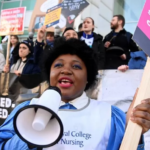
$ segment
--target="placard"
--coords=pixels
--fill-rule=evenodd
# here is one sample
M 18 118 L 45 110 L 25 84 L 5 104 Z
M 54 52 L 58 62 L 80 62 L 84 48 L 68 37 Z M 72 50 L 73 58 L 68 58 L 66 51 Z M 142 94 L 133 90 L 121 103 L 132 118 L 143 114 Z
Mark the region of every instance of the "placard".
M 56 6 L 51 8 L 47 10 L 47 13 L 45 17 L 45 23 L 43 23 L 47 26 L 45 27 L 48 28 L 54 25 L 59 23 L 60 18 L 61 14 L 62 4 L 60 4 L 56 5 Z
M 150 56 L 150 0 L 146 0 L 146 3 L 145 4 L 140 18 L 135 32 L 133 38 L 133 39 L 142 49 L 146 54 Z
M 26 8 L 24 7 L 17 7 L 19 8 L 15 8 L 9 9 L 1 10 L 1 14 L 0 29 L 0 35 L 16 35 L 23 34 L 24 32 L 24 24 L 25 14 Z

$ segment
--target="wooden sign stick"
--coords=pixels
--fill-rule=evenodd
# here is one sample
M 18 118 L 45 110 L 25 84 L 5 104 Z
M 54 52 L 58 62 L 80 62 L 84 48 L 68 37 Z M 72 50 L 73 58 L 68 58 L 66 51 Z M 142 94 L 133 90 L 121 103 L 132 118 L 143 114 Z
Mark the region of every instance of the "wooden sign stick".
M 6 58 L 6 65 L 9 65 L 9 61 L 10 53 L 10 34 L 8 37 L 7 50 L 7 51 L 6 55 L 7 53 Z
M 142 127 L 135 123 L 134 123 L 130 120 L 129 120 L 124 137 L 121 145 L 120 150 L 137 150 L 137 149 L 142 132 Z M 148 58 L 146 66 L 144 70 L 144 71 L 142 79 L 137 95 L 133 108 L 142 103 L 140 102 L 145 99 L 150 98 L 150 58 Z
M 3 91 L 2 95 L 4 96 L 8 96 L 9 84 L 9 73 L 4 73 L 3 76 L 3 83 L 4 81 L 3 86 Z M 10 50 L 10 34 L 8 37 L 7 49 L 6 58 L 6 65 L 9 66 L 9 62 Z

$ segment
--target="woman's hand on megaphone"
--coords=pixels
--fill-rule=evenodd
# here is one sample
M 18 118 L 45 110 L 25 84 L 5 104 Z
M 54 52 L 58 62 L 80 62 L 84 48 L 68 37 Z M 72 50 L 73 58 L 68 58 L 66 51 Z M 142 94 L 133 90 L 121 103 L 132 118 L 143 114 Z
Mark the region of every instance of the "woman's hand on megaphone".
M 37 39 L 37 41 L 41 43 L 44 39 L 46 31 L 46 26 L 42 26 L 39 30 L 38 28 Z
M 9 65 L 5 65 L 3 69 L 3 72 L 8 73 L 10 69 L 9 70 Z

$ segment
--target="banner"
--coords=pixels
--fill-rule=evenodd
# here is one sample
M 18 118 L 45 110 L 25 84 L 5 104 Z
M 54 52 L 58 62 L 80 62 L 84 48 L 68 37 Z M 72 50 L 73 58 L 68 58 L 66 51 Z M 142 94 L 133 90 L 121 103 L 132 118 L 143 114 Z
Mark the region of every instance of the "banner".
M 18 7 L 20 8 L 16 8 L 1 10 L 1 14 L 0 29 L 0 35 L 16 35 L 23 34 L 24 32 L 24 24 L 25 14 L 26 8 L 24 7 Z
M 46 16 L 46 22 L 48 21 L 47 18 L 50 18 L 52 14 L 55 17 L 48 23 L 46 23 L 46 25 L 50 24 L 50 25 L 47 29 L 47 31 L 49 31 L 54 32 L 54 28 L 57 26 L 59 26 L 60 27 L 62 31 L 67 27 L 73 27 L 74 23 L 74 22 L 76 18 L 89 4 L 86 0 L 37 0 L 32 15 L 29 27 L 29 31 L 30 31 L 34 28 L 36 30 L 37 30 L 42 26 L 44 25 L 45 16 L 48 10 L 54 7 L 60 6 L 60 3 L 62 8 L 61 10 L 61 14 L 59 17 L 60 9 L 57 9 L 58 12 L 57 13 L 53 12 L 49 12 L 49 15 Z M 51 24 L 54 20 L 55 23 L 53 24 Z M 59 22 L 58 20 L 59 18 Z
M 150 0 L 146 0 L 146 2 L 143 9 L 141 16 L 139 20 L 138 25 L 134 34 L 133 39 L 143 50 L 146 54 L 150 56 L 150 48 L 149 50 L 150 46 Z

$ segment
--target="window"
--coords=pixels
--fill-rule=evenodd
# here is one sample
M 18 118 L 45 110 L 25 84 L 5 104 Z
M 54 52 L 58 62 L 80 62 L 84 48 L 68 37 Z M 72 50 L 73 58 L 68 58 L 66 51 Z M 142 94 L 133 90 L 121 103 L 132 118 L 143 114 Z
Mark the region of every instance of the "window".
M 139 0 L 135 1 L 131 0 L 115 0 L 114 11 L 114 15 L 117 14 L 121 14 L 125 17 L 126 21 L 125 29 L 130 32 L 133 33 L 134 33 L 135 30 L 140 16 L 143 8 L 146 1 L 147 0 Z
M 1 0 L 0 4 L 1 2 L 0 9 L 6 9 L 18 7 L 26 7 L 27 12 L 28 11 L 32 11 L 34 8 L 34 6 L 36 2 L 36 0 Z

